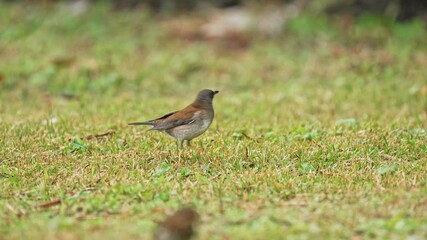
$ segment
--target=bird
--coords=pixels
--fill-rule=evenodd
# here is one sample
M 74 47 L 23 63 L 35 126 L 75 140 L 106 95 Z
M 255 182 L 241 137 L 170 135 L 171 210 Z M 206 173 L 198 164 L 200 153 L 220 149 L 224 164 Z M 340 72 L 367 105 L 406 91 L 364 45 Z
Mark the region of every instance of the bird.
M 195 100 L 189 105 L 181 110 L 169 113 L 161 117 L 149 121 L 128 123 L 131 125 L 148 125 L 153 127 L 149 130 L 161 131 L 178 140 L 179 150 L 183 149 L 184 141 L 187 141 L 188 146 L 190 146 L 190 141 L 204 133 L 210 126 L 214 118 L 214 110 L 212 102 L 215 95 L 219 93 L 219 91 L 207 89 L 203 89 L 198 94 Z
M 159 228 L 155 234 L 155 240 L 187 240 L 191 239 L 194 234 L 194 224 L 198 221 L 200 217 L 198 213 L 192 208 L 186 207 L 187 208 L 182 208 L 176 212 L 172 215 L 168 217 L 162 222 L 159 224 Z

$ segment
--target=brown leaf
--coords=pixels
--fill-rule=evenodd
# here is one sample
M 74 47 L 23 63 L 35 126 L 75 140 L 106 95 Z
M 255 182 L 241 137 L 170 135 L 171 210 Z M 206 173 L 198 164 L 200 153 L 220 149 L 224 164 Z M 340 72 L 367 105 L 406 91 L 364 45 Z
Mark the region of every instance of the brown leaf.
M 383 153 L 381 153 L 380 156 L 382 158 L 385 160 L 390 160 L 394 158 L 393 156 Z
M 190 240 L 194 232 L 194 224 L 198 221 L 200 217 L 198 213 L 194 209 L 190 208 L 182 208 L 176 212 L 172 215 L 168 216 L 164 221 L 159 224 L 159 228 L 156 234 L 155 239 L 160 240 L 160 239 L 167 240 L 165 239 L 171 240 L 182 239 L 182 240 L 186 239 Z

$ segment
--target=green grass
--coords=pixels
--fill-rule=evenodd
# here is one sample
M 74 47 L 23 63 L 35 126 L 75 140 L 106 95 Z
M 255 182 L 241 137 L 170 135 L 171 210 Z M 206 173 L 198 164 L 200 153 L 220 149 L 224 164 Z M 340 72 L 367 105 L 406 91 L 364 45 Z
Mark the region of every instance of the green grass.
M 144 239 L 152 237 L 157 222 L 181 206 L 192 204 L 202 216 L 198 231 L 198 239 L 384 239 L 427 239 L 427 70 L 427 34 L 422 22 L 416 21 L 403 25 L 371 16 L 359 18 L 346 30 L 336 21 L 309 11 L 288 23 L 283 34 L 275 38 L 253 37 L 247 46 L 236 49 L 218 40 L 196 40 L 179 37 L 167 17 L 154 17 L 142 11 L 110 12 L 107 6 L 98 5 L 79 18 L 69 15 L 62 5 L 31 8 L 0 3 L 0 12 L 0 202 L 0 239 Z M 182 162 L 178 159 L 176 142 L 160 133 L 127 126 L 128 122 L 150 119 L 183 107 L 192 101 L 198 91 L 204 88 L 221 90 L 214 100 L 216 118 L 209 131 L 193 141 L 193 147 L 184 149 Z M 83 136 L 115 130 L 115 135 L 97 140 L 78 140 Z M 59 197 L 62 203 L 42 210 L 36 206 Z M 194 17 L 179 19 L 192 23 Z

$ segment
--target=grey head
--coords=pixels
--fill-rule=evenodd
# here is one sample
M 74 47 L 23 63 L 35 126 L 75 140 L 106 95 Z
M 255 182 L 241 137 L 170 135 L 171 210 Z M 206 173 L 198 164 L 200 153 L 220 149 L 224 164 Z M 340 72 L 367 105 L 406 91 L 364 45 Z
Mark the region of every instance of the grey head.
M 215 91 L 207 89 L 204 89 L 199 92 L 196 99 L 196 102 L 202 102 L 212 104 L 213 99 L 216 94 L 220 92 L 219 91 Z

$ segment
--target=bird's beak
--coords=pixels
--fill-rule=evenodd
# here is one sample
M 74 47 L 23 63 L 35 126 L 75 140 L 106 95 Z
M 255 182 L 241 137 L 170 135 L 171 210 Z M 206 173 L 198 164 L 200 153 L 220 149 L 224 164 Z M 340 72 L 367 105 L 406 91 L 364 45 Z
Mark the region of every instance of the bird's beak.
M 214 90 L 214 95 L 218 94 L 220 92 L 216 90 L 215 92 Z

